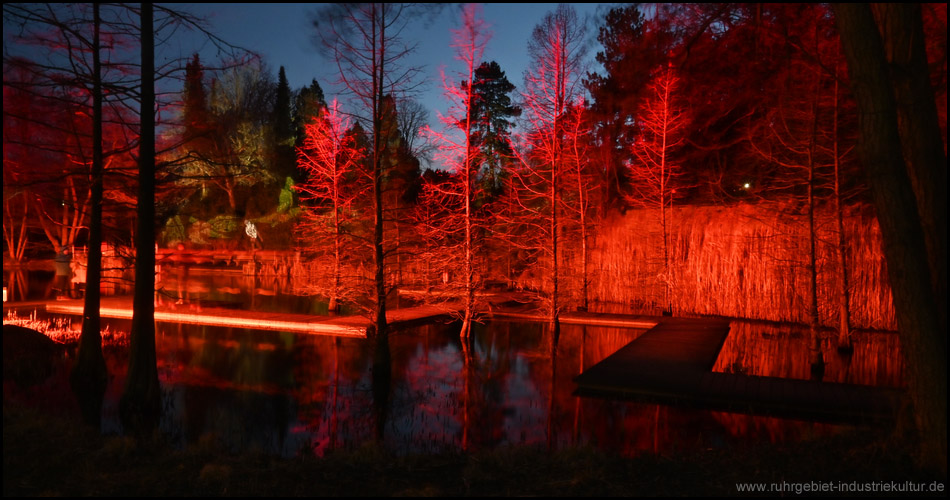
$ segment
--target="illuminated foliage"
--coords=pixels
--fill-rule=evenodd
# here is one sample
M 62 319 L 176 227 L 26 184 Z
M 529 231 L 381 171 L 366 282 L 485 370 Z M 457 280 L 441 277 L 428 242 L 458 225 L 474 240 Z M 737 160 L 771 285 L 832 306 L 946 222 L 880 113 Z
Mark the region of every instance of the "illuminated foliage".
M 441 116 L 444 128 L 441 132 L 428 131 L 434 136 L 438 149 L 437 158 L 454 173 L 448 182 L 425 184 L 425 210 L 432 206 L 443 207 L 444 213 L 436 219 L 424 218 L 428 222 L 427 231 L 441 235 L 444 244 L 438 251 L 454 255 L 456 259 L 444 270 L 456 276 L 454 290 L 464 298 L 464 315 L 460 336 L 468 338 L 476 310 L 475 293 L 483 279 L 476 263 L 476 259 L 484 226 L 475 206 L 481 187 L 478 182 L 479 164 L 479 146 L 474 139 L 473 120 L 477 98 L 474 88 L 476 72 L 489 37 L 478 6 L 470 4 L 463 9 L 461 27 L 453 32 L 453 46 L 456 51 L 456 58 L 464 67 L 459 73 L 462 82 L 459 86 L 443 75 L 445 94 L 451 105 L 448 116 Z
M 356 202 L 367 193 L 369 186 L 359 167 L 363 153 L 356 145 L 355 137 L 349 133 L 349 121 L 340 112 L 338 104 L 336 99 L 306 126 L 303 145 L 298 150 L 298 164 L 307 174 L 306 181 L 296 186 L 303 200 L 307 203 L 298 224 L 298 230 L 305 250 L 316 251 L 316 258 L 331 256 L 333 266 L 323 278 L 329 282 L 330 311 L 338 311 L 340 300 L 348 293 L 353 293 L 360 288 L 355 286 L 352 279 L 344 286 L 344 265 L 352 269 L 356 260 L 352 243 L 344 240 L 353 238 L 355 227 L 360 219 Z
M 512 171 L 510 196 L 515 210 L 507 215 L 512 218 L 508 237 L 517 246 L 530 251 L 546 266 L 546 287 L 549 319 L 553 326 L 557 324 L 560 307 L 559 300 L 559 266 L 562 225 L 562 202 L 566 171 L 569 165 L 566 141 L 569 128 L 566 123 L 566 116 L 581 91 L 580 78 L 584 55 L 586 29 L 571 6 L 562 4 L 554 12 L 547 14 L 540 24 L 536 26 L 529 41 L 528 49 L 533 65 L 526 73 L 523 95 L 524 111 L 528 130 L 517 152 L 521 165 Z
M 371 296 L 374 303 L 374 331 L 381 338 L 381 348 L 388 332 L 386 313 L 386 300 L 393 285 L 387 285 L 386 256 L 394 250 L 393 245 L 387 245 L 384 236 L 385 214 L 384 188 L 392 164 L 388 159 L 393 152 L 387 148 L 385 124 L 386 99 L 393 99 L 394 93 L 404 91 L 414 86 L 417 69 L 401 67 L 401 63 L 413 48 L 402 39 L 403 33 L 413 18 L 414 8 L 403 4 L 368 3 L 364 4 L 338 4 L 325 8 L 316 27 L 328 55 L 337 65 L 341 82 L 357 103 L 360 120 L 367 124 L 373 141 L 370 153 L 374 212 L 373 217 L 374 228 L 371 243 L 373 251 L 373 275 L 374 291 Z
M 629 166 L 631 192 L 628 199 L 631 205 L 658 210 L 660 215 L 662 259 L 660 279 L 665 285 L 666 292 L 663 302 L 663 309 L 670 312 L 672 290 L 674 281 L 670 264 L 669 218 L 681 168 L 675 158 L 685 141 L 688 116 L 686 111 L 679 103 L 679 78 L 670 62 L 666 68 L 659 70 L 655 79 L 649 86 L 650 94 L 643 103 L 637 117 L 639 132 L 631 147 L 633 158 Z

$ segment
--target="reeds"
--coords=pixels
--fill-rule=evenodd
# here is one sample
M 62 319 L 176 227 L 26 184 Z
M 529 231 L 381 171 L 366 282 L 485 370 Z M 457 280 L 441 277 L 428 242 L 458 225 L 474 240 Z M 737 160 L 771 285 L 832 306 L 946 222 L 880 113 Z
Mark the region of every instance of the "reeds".
M 38 316 L 35 310 L 28 316 L 19 316 L 15 310 L 9 310 L 3 319 L 3 323 L 15 325 L 31 329 L 43 334 L 55 342 L 67 346 L 78 346 L 81 334 L 81 322 L 68 317 L 59 316 L 44 318 Z M 104 325 L 100 331 L 102 346 L 128 346 L 128 332 L 113 329 L 108 325 Z
M 592 244 L 590 299 L 639 305 L 641 310 L 660 309 L 667 280 L 672 283 L 672 307 L 675 314 L 699 314 L 802 323 L 807 322 L 807 294 L 809 279 L 806 270 L 808 231 L 805 217 L 791 201 L 728 206 L 682 206 L 673 209 L 671 228 L 671 273 L 663 273 L 661 230 L 655 210 L 633 210 L 606 222 Z M 850 209 L 845 217 L 852 323 L 856 328 L 896 330 L 896 321 L 877 222 L 868 206 Z M 837 281 L 840 275 L 834 252 L 835 233 L 830 211 L 821 210 L 816 227 L 819 307 L 820 324 L 827 326 L 837 325 Z M 574 269 L 573 255 L 566 252 L 565 269 Z

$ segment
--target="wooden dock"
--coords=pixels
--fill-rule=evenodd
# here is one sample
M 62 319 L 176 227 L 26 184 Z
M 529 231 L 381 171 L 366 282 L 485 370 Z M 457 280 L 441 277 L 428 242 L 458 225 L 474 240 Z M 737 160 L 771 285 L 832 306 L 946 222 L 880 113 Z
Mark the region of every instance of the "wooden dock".
M 570 313 L 563 313 L 558 316 L 560 324 L 571 324 L 612 327 L 646 329 L 655 327 L 659 321 L 657 317 L 649 316 L 605 313 L 574 312 Z M 548 321 L 547 316 L 534 312 L 523 312 L 508 310 L 494 310 L 485 314 L 491 318 L 533 321 Z
M 833 422 L 871 422 L 892 421 L 906 398 L 901 389 L 711 372 L 729 329 L 729 321 L 720 319 L 663 318 L 655 327 L 574 378 L 577 388 L 574 394 L 581 396 L 652 401 L 717 410 Z
M 191 308 L 187 305 L 155 307 L 155 321 L 268 330 L 287 331 L 303 333 L 365 338 L 367 334 L 367 328 L 371 323 L 368 318 L 361 316 L 321 316 L 285 313 L 252 311 L 210 307 Z M 430 305 L 397 309 L 387 311 L 387 319 L 392 326 L 400 326 L 455 313 L 459 310 L 454 304 L 440 305 Z M 102 297 L 100 313 L 104 318 L 132 319 L 132 300 L 127 297 Z M 74 315 L 82 315 L 83 307 L 83 300 L 46 301 L 45 310 L 51 313 Z

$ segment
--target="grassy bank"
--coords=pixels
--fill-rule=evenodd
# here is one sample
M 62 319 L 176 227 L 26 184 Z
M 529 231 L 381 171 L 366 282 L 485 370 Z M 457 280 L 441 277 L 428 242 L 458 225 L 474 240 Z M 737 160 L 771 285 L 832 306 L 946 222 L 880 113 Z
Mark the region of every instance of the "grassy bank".
M 751 482 L 787 484 L 828 481 L 832 484 L 873 481 L 931 483 L 940 477 L 915 468 L 910 450 L 899 439 L 882 437 L 874 432 L 853 433 L 829 439 L 779 445 L 765 444 L 740 450 L 710 450 L 679 456 L 616 457 L 585 448 L 548 453 L 530 448 L 514 448 L 474 454 L 396 457 L 371 446 L 322 458 L 281 459 L 258 454 L 231 455 L 205 443 L 175 451 L 159 438 L 139 442 L 125 437 L 105 437 L 71 422 L 5 402 L 3 414 L 4 496 L 501 496 L 742 496 L 735 484 Z M 788 491 L 767 496 L 793 496 Z

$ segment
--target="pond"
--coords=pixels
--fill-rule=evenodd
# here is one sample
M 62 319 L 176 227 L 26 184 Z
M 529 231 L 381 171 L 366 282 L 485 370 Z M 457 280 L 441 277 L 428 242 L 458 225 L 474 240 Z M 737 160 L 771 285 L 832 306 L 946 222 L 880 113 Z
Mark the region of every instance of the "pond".
M 533 322 L 494 320 L 476 324 L 470 348 L 460 343 L 457 323 L 439 322 L 394 331 L 382 353 L 371 340 L 234 328 L 158 323 L 156 343 L 159 375 L 164 391 L 163 430 L 180 445 L 212 440 L 236 452 L 252 450 L 289 457 L 302 453 L 322 455 L 332 450 L 357 448 L 374 441 L 397 453 L 430 453 L 523 445 L 555 449 L 584 445 L 628 455 L 643 453 L 660 454 L 791 440 L 840 431 L 850 426 L 677 407 L 644 402 L 629 402 L 575 397 L 572 378 L 639 336 L 643 329 L 563 325 L 556 343 L 547 327 Z M 715 370 L 807 379 L 807 336 L 794 326 L 771 326 L 735 320 Z M 829 380 L 892 386 L 902 385 L 900 357 L 893 332 L 858 332 L 852 357 L 837 358 L 830 339 L 826 342 Z M 236 307 L 299 308 L 311 301 L 277 292 L 263 296 L 238 283 L 237 293 L 222 292 L 221 276 L 190 276 L 191 300 L 239 303 Z M 64 358 L 58 372 L 41 385 L 19 392 L 15 396 L 65 412 L 78 412 L 65 380 L 69 359 Z M 106 349 L 110 380 L 104 410 L 104 431 L 121 432 L 117 411 L 128 363 L 126 348 L 118 347 Z M 106 320 L 109 330 L 127 333 L 130 321 Z

